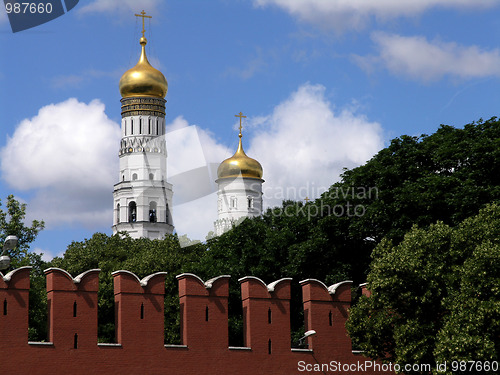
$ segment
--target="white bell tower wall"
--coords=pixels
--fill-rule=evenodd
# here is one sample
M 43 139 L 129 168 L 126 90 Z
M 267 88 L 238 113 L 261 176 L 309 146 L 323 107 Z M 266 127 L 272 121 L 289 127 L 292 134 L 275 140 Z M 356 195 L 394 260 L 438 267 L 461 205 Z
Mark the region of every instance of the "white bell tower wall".
M 165 100 L 161 98 L 149 97 L 122 98 L 122 136 L 119 153 L 120 162 L 119 181 L 113 188 L 114 207 L 113 232 L 126 231 L 134 238 L 146 237 L 152 239 L 159 239 L 173 232 L 172 211 L 172 185 L 166 181 L 167 171 L 167 152 L 165 138 Z

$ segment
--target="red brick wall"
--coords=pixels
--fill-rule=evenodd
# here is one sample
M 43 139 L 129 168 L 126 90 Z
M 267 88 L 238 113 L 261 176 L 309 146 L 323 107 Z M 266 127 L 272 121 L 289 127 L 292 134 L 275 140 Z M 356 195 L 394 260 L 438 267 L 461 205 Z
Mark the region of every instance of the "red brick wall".
M 0 351 L 2 358 L 2 373 L 7 374 L 181 374 L 227 375 L 341 373 L 332 369 L 332 365 L 364 364 L 370 359 L 352 353 L 351 344 L 344 327 L 350 301 L 350 281 L 327 287 L 319 281 L 310 278 L 301 282 L 304 302 L 306 330 L 315 329 L 316 334 L 308 338 L 309 349 L 292 349 L 290 345 L 290 293 L 291 279 L 282 279 L 268 285 L 254 277 L 240 278 L 244 316 L 245 348 L 228 347 L 228 288 L 229 276 L 221 276 L 205 282 L 195 275 L 183 274 L 178 276 L 182 345 L 164 345 L 163 333 L 164 317 L 164 285 L 165 273 L 153 274 L 141 280 L 128 271 L 113 272 L 116 315 L 116 344 L 97 344 L 97 298 L 99 270 L 90 270 L 74 278 L 65 271 L 54 268 L 46 270 L 49 311 L 49 340 L 45 343 L 28 342 L 28 317 L 29 267 L 23 267 L 4 276 L 0 274 Z M 383 372 L 365 371 L 342 371 L 343 374 L 369 374 Z

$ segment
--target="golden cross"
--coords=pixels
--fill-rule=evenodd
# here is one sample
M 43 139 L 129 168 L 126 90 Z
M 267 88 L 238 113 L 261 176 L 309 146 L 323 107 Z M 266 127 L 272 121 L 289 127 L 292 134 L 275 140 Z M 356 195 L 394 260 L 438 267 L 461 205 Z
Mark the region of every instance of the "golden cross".
M 310 200 L 312 199 L 310 199 L 306 196 L 305 200 L 307 204 Z
M 142 37 L 144 37 L 145 30 L 144 25 L 145 18 L 152 18 L 152 16 L 147 16 L 145 11 L 143 9 L 142 12 L 139 14 L 135 14 L 135 16 L 140 17 L 142 17 Z
M 239 133 L 241 137 L 242 123 L 242 118 L 246 118 L 248 116 L 244 116 L 240 110 L 240 113 L 238 115 L 234 115 L 235 117 L 239 117 L 240 118 Z

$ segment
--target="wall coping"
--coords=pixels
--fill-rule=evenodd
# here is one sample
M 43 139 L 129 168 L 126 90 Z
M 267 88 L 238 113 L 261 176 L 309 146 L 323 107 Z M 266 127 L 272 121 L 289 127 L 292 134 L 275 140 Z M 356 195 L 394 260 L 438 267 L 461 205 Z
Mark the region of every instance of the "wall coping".
M 187 345 L 177 344 L 164 344 L 164 347 L 168 349 L 188 349 L 188 347 Z
M 166 272 L 157 272 L 149 275 L 141 279 L 135 274 L 132 272 L 125 270 L 119 270 L 112 272 L 111 275 L 114 276 L 120 273 L 124 273 L 129 275 L 135 278 L 143 288 L 147 286 L 149 281 L 154 277 L 160 275 L 168 275 L 168 273 Z
M 206 289 L 211 289 L 213 285 L 217 280 L 225 278 L 229 278 L 232 276 L 228 275 L 221 275 L 210 279 L 205 282 L 198 276 L 192 273 L 183 273 L 176 276 L 176 279 L 179 280 L 186 277 L 193 277 L 197 279 L 201 284 L 205 286 Z
M 300 285 L 303 285 L 310 282 L 315 282 L 321 285 L 327 290 L 330 295 L 335 295 L 336 290 L 341 286 L 344 284 L 353 283 L 353 281 L 349 280 L 343 281 L 332 285 L 328 287 L 326 284 L 321 281 L 317 279 L 311 278 L 300 281 Z
M 266 285 L 264 281 L 261 279 L 257 277 L 253 276 L 246 276 L 237 280 L 241 283 L 242 283 L 249 280 L 255 280 L 261 283 L 270 293 L 274 292 L 274 291 L 276 287 L 280 282 L 286 281 L 290 281 L 293 279 L 291 278 L 283 278 L 270 283 Z
M 73 278 L 73 276 L 67 271 L 63 269 L 55 267 L 50 267 L 52 268 L 45 269 L 44 272 L 46 274 L 53 271 L 58 271 L 62 273 L 67 276 L 70 280 L 72 280 L 74 284 L 79 284 L 84 277 L 88 274 L 94 272 L 99 272 L 102 270 L 100 269 L 94 269 L 88 270 L 80 274 Z
M 100 347 L 122 347 L 122 344 L 118 343 L 98 343 L 97 346 Z
M 5 282 L 9 282 L 15 274 L 16 273 L 27 269 L 31 270 L 32 268 L 32 266 L 24 266 L 19 268 L 18 268 L 11 271 L 6 274 L 4 277 L 0 271 L 0 274 Z
M 53 342 L 42 342 L 32 341 L 28 341 L 28 345 L 35 346 L 54 346 Z

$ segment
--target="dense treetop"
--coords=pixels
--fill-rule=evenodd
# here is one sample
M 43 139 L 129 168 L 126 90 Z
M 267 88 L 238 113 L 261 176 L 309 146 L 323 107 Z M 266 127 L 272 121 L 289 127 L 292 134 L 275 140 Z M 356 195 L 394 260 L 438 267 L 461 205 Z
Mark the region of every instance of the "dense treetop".
M 485 208 L 476 216 L 465 220 L 455 229 L 439 221 L 424 229 L 415 227 L 406 234 L 402 242 L 395 246 L 386 238 L 373 251 L 367 287 L 373 294 L 369 297 L 362 296 L 356 305 L 352 307 L 347 326 L 354 343 L 372 358 L 379 358 L 403 365 L 409 363 L 431 364 L 434 369 L 437 362 L 472 361 L 492 362 L 500 360 L 500 205 L 492 205 Z

